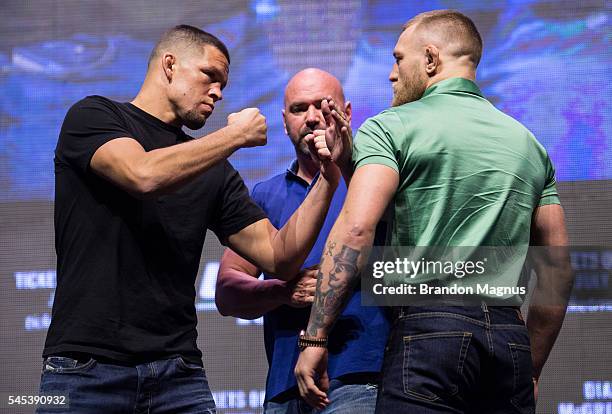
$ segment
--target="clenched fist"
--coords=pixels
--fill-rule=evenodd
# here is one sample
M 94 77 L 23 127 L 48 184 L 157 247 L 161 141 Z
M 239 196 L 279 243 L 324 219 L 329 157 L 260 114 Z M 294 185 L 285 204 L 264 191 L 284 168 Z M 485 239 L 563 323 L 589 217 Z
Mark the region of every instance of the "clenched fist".
M 267 142 L 267 130 L 266 119 L 260 112 L 258 108 L 246 108 L 238 112 L 228 115 L 228 126 L 234 126 L 239 129 L 240 137 L 243 141 L 242 147 L 252 147 L 265 145 Z

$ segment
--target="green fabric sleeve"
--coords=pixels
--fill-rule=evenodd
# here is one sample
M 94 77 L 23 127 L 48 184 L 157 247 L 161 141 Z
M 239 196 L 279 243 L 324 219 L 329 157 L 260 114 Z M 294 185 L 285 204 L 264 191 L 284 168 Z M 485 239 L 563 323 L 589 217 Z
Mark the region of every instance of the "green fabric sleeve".
M 560 204 L 560 200 L 558 194 L 556 186 L 555 171 L 551 161 L 547 155 L 546 162 L 546 180 L 544 188 L 542 192 L 538 206 L 548 205 L 553 204 Z
M 394 134 L 402 134 L 401 123 L 397 115 L 391 112 L 386 111 L 378 115 L 365 121 L 359 129 L 355 137 L 354 142 L 352 161 L 354 170 L 366 164 L 381 164 L 389 167 L 399 172 L 399 168 L 397 156 L 397 149 L 393 140 Z

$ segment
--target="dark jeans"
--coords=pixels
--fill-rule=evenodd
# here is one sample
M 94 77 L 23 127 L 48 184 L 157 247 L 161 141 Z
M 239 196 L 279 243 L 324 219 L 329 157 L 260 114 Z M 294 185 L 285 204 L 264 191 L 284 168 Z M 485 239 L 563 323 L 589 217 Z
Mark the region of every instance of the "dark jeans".
M 197 365 L 185 362 L 181 357 L 165 360 L 161 360 L 130 367 L 98 362 L 92 358 L 87 362 L 80 362 L 72 358 L 52 356 L 45 359 L 41 376 L 40 395 L 60 395 L 69 397 L 68 407 L 47 406 L 38 408 L 36 413 L 77 413 L 81 414 L 96 413 L 114 414 L 125 413 L 135 414 L 142 413 L 152 414 L 161 413 L 196 413 L 208 414 L 215 413 L 215 405 L 203 368 Z
M 488 307 L 484 304 L 480 307 L 409 307 L 401 308 L 390 335 L 383 365 L 383 376 L 377 402 L 376 414 L 439 414 L 443 413 L 466 414 L 533 414 L 535 410 L 532 377 L 532 364 L 528 333 L 518 308 L 508 307 Z
M 373 414 L 375 409 L 377 390 L 376 384 L 361 384 L 345 383 L 339 379 L 334 379 L 330 381 L 330 387 L 328 391 L 328 396 L 330 400 L 330 404 L 322 410 L 316 410 L 309 406 L 305 401 L 298 397 L 282 402 L 268 401 L 264 406 L 264 414 L 356 414 Z

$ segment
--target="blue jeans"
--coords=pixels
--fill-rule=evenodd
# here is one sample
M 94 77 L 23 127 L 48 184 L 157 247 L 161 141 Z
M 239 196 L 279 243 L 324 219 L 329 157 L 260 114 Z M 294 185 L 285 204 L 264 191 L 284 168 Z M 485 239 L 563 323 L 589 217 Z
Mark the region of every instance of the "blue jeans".
M 266 402 L 264 412 L 266 414 L 372 414 L 374 413 L 378 388 L 376 384 L 345 384 L 340 380 L 334 379 L 330 381 L 330 387 L 328 391 L 328 396 L 331 402 L 326 408 L 320 411 L 314 409 L 299 397 L 282 403 L 270 401 Z
M 81 414 L 96 413 L 114 414 L 127 413 L 134 414 L 179 413 L 208 414 L 215 413 L 215 404 L 203 368 L 199 366 L 185 361 L 179 357 L 166 360 L 161 360 L 130 367 L 98 362 L 94 359 L 83 363 L 71 358 L 52 356 L 45 359 L 41 376 L 40 395 L 59 395 L 68 396 L 69 404 L 64 409 L 56 406 L 39 407 L 35 413 L 77 413 Z
M 532 363 L 528 333 L 519 310 L 511 307 L 488 307 L 484 304 L 480 307 L 402 307 L 392 329 L 384 359 L 381 386 L 378 396 L 376 414 L 451 414 L 533 414 L 535 410 L 532 377 Z

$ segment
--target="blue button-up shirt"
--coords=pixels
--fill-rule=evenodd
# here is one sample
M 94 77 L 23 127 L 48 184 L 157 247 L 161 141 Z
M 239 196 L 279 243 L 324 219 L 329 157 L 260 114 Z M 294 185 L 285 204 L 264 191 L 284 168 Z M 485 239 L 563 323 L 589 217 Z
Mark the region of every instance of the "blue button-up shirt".
M 389 329 L 389 322 L 382 308 L 361 306 L 361 293 L 358 287 L 352 295 L 349 302 L 337 321 L 329 336 L 329 358 L 328 373 L 331 379 L 353 373 L 377 372 L 381 370 L 383 353 Z M 297 386 L 293 371 L 299 355 L 297 343 L 299 332 L 307 326 L 311 308 L 294 308 L 284 305 L 264 315 L 264 339 L 269 368 L 266 387 L 266 401 L 292 388 Z M 306 181 L 297 176 L 297 164 L 295 160 L 287 171 L 257 185 L 253 188 L 252 197 L 268 215 L 271 222 L 278 228 L 282 227 L 304 200 L 311 188 Z M 330 205 L 329 211 L 321 231 L 312 250 L 304 263 L 304 268 L 319 264 L 327 237 L 342 207 L 347 190 L 345 184 L 341 182 Z M 266 279 L 273 277 L 264 273 Z

